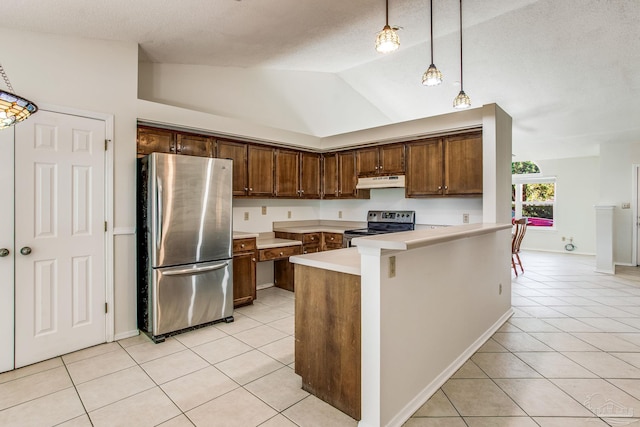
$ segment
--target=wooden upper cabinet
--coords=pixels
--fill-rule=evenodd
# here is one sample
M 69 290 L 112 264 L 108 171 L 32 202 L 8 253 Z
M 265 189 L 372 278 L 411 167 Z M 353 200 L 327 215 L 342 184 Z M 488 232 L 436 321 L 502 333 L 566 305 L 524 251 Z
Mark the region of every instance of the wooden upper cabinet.
M 379 160 L 378 151 L 378 147 L 373 147 L 369 148 L 364 148 L 357 150 L 356 155 L 357 168 L 357 172 L 358 176 L 369 176 L 378 174 Z
M 452 195 L 474 195 L 483 193 L 483 168 L 482 145 L 482 135 L 480 131 L 476 133 L 449 137 L 444 139 L 444 148 L 445 194 Z
M 272 197 L 274 194 L 274 171 L 275 167 L 274 152 L 273 148 L 262 146 L 248 145 L 248 190 L 247 195 L 252 196 Z
M 275 195 L 278 197 L 299 197 L 299 152 L 289 150 L 277 149 L 275 152 Z
M 317 153 L 311 153 L 301 152 L 300 155 L 300 196 L 306 198 L 319 199 L 321 196 L 321 155 Z
M 365 148 L 356 151 L 357 173 L 359 177 L 378 175 L 384 175 L 403 174 L 405 171 L 405 149 L 404 144 L 393 144 L 384 146 Z
M 380 174 L 405 174 L 405 144 L 395 144 L 391 145 L 379 147 L 379 168 L 378 170 Z
M 338 198 L 338 155 L 334 153 L 323 154 L 322 165 L 323 172 L 322 175 L 322 197 L 325 199 Z
M 338 155 L 338 176 L 339 178 L 338 197 L 342 197 L 347 198 L 356 196 L 355 152 L 340 152 Z
M 176 153 L 176 136 L 175 132 L 168 130 L 153 128 L 139 127 L 137 131 L 137 153 L 141 156 L 155 152 L 166 153 Z
M 483 191 L 482 170 L 483 166 L 482 151 L 482 136 L 480 132 L 466 134 L 447 137 L 430 139 L 408 143 L 406 147 L 407 164 L 405 193 L 407 197 L 421 197 L 445 195 L 480 195 Z
M 443 157 L 442 140 L 438 138 L 407 143 L 406 148 L 407 160 L 406 171 L 406 185 L 405 192 L 407 197 L 420 197 L 438 195 L 443 195 L 443 180 L 444 176 L 443 165 Z
M 217 140 L 217 157 L 220 158 L 231 159 L 233 162 L 233 196 L 245 196 L 248 192 L 248 180 L 247 157 L 248 148 L 247 144 L 223 140 Z
M 213 157 L 215 145 L 214 139 L 209 137 L 184 134 L 177 134 L 177 153 L 188 155 L 206 157 Z

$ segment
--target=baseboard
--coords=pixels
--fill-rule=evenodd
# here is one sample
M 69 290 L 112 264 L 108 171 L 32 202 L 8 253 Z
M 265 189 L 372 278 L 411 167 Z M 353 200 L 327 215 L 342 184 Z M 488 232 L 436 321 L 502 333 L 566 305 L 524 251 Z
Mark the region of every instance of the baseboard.
M 116 334 L 115 333 L 114 340 L 116 341 L 136 336 L 140 334 L 140 331 L 137 329 L 129 331 L 128 331 Z
M 263 284 L 257 285 L 256 288 L 257 290 L 261 290 L 266 289 L 272 287 L 274 287 L 274 283 L 265 283 Z
M 594 256 L 597 254 L 593 253 L 581 252 L 561 250 L 538 249 L 531 248 L 527 248 L 521 247 L 521 253 L 523 252 L 522 251 L 539 252 L 557 253 L 561 254 L 578 255 L 590 256 Z
M 399 412 L 391 419 L 387 425 L 389 427 L 401 426 L 454 374 L 508 319 L 515 313 L 512 307 L 504 314 L 458 357 Z M 362 427 L 361 422 L 358 426 Z

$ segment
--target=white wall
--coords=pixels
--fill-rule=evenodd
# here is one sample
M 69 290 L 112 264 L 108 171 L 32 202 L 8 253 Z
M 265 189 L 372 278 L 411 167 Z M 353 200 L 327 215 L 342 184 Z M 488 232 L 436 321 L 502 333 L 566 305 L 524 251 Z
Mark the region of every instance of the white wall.
M 135 225 L 135 158 L 138 48 L 135 43 L 112 42 L 0 29 L 0 37 L 4 42 L 1 61 L 17 93 L 36 103 L 114 115 L 114 212 L 115 222 L 111 227 L 132 230 Z M 114 261 L 116 265 L 115 286 L 115 300 L 116 336 L 136 330 L 135 298 L 131 299 L 135 288 L 135 265 L 130 262 L 135 251 L 135 240 L 132 235 L 115 236 Z
M 636 260 L 633 259 L 632 239 L 635 223 L 632 209 L 621 209 L 622 203 L 629 203 L 634 199 L 633 190 L 633 164 L 640 164 L 640 142 L 633 144 L 602 144 L 600 148 L 600 189 L 598 205 L 614 205 L 614 263 L 636 265 Z
M 556 202 L 554 216 L 555 229 L 549 229 L 545 227 L 529 227 L 522 243 L 522 249 L 567 252 L 564 248 L 572 236 L 576 250 L 571 253 L 588 254 L 595 254 L 595 212 L 594 205 L 598 204 L 600 196 L 600 161 L 598 157 L 574 158 L 536 161 L 543 175 L 556 177 Z M 562 236 L 567 239 L 562 242 Z

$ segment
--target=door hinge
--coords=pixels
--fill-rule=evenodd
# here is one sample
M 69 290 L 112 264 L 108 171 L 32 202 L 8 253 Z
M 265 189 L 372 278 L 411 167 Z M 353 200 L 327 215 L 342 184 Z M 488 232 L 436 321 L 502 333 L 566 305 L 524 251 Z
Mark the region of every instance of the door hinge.
M 109 140 L 107 139 L 105 139 L 105 141 L 104 150 L 107 151 L 108 149 L 108 144 Z
M 105 313 L 108 313 L 108 303 L 105 302 Z
M 107 225 L 107 221 L 105 221 L 104 224 L 104 231 L 107 232 L 108 230 Z

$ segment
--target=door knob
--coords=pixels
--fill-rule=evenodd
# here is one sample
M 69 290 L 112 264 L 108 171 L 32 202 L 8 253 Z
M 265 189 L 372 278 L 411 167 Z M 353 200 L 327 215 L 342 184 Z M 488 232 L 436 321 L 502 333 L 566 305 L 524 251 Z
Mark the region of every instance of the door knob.
M 31 254 L 32 251 L 30 247 L 24 247 L 20 249 L 20 253 L 23 255 L 27 255 Z
M 10 251 L 6 248 L 0 248 L 0 257 L 5 257 L 9 255 L 10 253 Z

